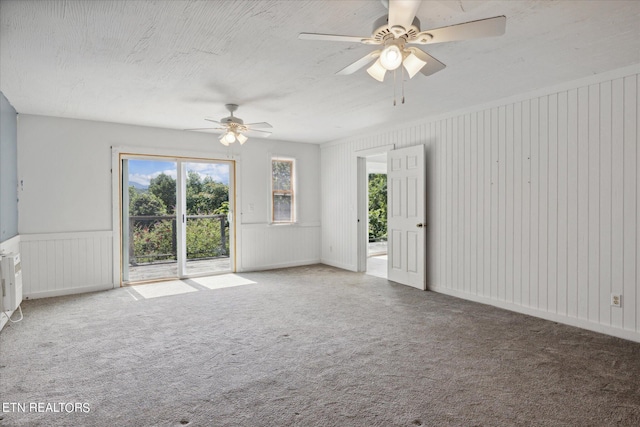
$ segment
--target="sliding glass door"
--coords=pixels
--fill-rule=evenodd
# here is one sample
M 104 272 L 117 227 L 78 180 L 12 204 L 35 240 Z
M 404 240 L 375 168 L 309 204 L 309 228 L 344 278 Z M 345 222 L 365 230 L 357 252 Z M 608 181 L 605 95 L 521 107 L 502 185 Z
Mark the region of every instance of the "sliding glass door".
M 127 283 L 229 272 L 233 270 L 233 242 L 233 162 L 213 160 L 175 159 L 160 157 L 121 155 L 122 207 L 122 282 Z

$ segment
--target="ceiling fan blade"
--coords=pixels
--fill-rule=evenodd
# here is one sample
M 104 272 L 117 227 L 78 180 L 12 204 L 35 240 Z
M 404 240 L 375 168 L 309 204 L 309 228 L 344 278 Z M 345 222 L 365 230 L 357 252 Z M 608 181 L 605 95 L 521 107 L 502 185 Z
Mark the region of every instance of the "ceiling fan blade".
M 254 135 L 266 137 L 266 136 L 270 136 L 272 132 L 255 129 L 248 129 L 245 133 L 244 131 L 245 134 L 250 135 Z
M 372 52 L 371 52 L 365 56 L 344 68 L 336 73 L 338 75 L 347 75 L 351 74 L 370 63 L 374 59 L 380 56 L 381 51 L 377 50 Z
M 412 24 L 418 9 L 421 3 L 421 0 L 389 0 L 389 11 L 388 24 L 389 28 L 396 37 L 398 37 L 406 33 Z
M 426 62 L 426 64 L 420 70 L 421 73 L 426 76 L 429 76 L 445 68 L 447 66 L 430 55 L 423 51 L 414 47 L 410 47 L 406 49 L 410 51 L 414 54 L 420 59 Z
M 496 17 L 479 20 L 425 31 L 419 32 L 415 38 L 408 43 L 423 44 L 430 44 L 479 38 L 504 35 L 506 27 L 506 16 L 498 16 Z
M 193 128 L 191 129 L 182 129 L 185 131 L 198 131 L 207 130 L 211 130 L 215 132 L 223 132 L 227 130 L 224 128 Z
M 223 124 L 219 122 L 219 121 L 207 118 L 204 119 L 204 120 L 212 122 L 218 124 L 222 125 Z
M 369 37 L 349 36 L 341 35 L 323 34 L 315 33 L 300 33 L 298 38 L 302 40 L 309 40 L 330 41 L 349 42 L 371 44 L 378 44 L 380 43 L 374 40 Z
M 245 124 L 245 126 L 253 128 L 274 128 L 268 123 L 264 122 L 261 122 L 257 123 L 253 123 Z

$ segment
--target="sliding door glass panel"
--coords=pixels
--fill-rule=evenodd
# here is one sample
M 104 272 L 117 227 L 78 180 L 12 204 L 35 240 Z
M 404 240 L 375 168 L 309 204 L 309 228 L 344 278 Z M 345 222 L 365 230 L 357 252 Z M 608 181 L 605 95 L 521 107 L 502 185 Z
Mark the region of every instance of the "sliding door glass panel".
M 224 162 L 185 162 L 186 186 L 185 196 L 186 200 L 186 229 L 185 233 L 186 247 L 186 258 L 185 274 L 191 276 L 212 273 L 231 272 L 232 268 L 231 250 L 233 246 L 230 223 L 231 211 L 233 204 L 231 186 L 231 164 Z
M 149 159 L 132 159 L 122 159 L 123 207 L 122 241 L 123 245 L 123 282 L 134 282 L 178 277 L 176 229 L 179 225 L 176 221 L 176 189 L 177 163 L 172 161 Z

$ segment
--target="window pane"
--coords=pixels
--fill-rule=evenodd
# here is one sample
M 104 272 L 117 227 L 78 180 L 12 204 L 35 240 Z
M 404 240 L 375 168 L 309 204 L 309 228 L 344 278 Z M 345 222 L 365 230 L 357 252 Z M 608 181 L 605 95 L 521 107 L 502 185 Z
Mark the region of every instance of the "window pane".
M 275 194 L 273 196 L 273 222 L 292 222 L 292 199 L 291 195 Z
M 284 190 L 291 190 L 292 161 L 283 161 L 273 160 L 272 163 L 272 175 L 273 191 Z

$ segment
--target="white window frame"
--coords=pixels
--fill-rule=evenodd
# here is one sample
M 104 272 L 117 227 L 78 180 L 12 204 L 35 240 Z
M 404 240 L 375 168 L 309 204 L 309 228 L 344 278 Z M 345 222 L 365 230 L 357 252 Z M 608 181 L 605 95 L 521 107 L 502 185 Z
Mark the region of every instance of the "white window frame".
M 273 225 L 289 225 L 297 223 L 297 197 L 298 199 L 297 190 L 297 159 L 289 156 L 285 156 L 271 155 L 269 162 L 269 187 L 270 191 L 269 200 L 270 207 L 269 212 L 269 223 Z M 274 216 L 274 199 L 273 176 L 273 161 L 288 162 L 292 162 L 291 191 L 292 203 L 291 212 L 291 221 L 275 221 Z

